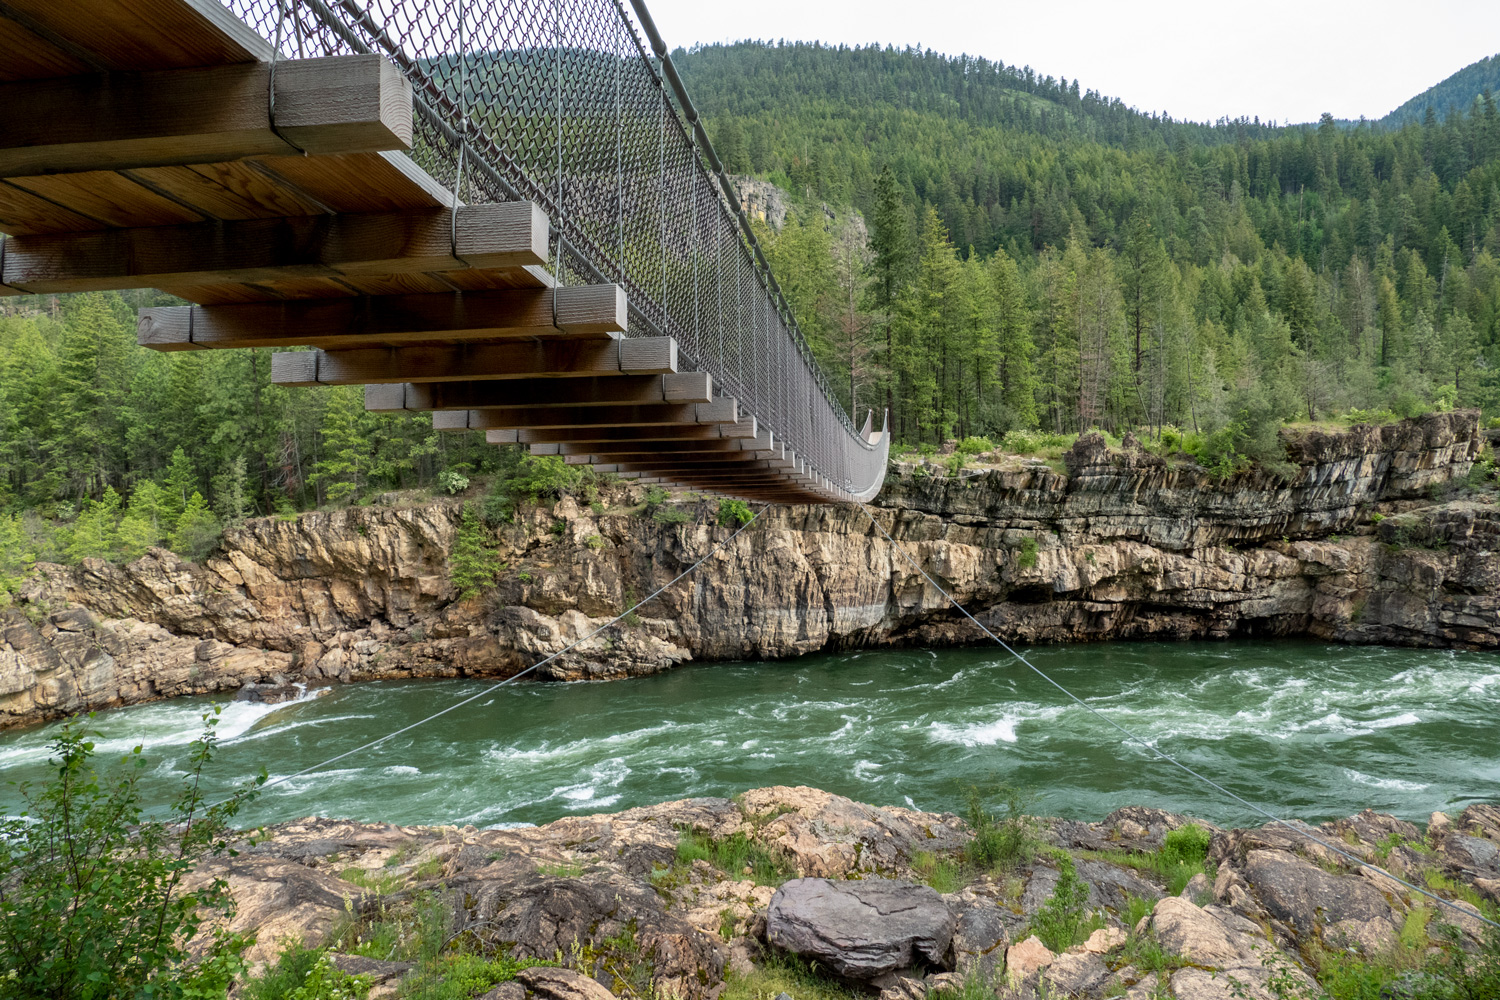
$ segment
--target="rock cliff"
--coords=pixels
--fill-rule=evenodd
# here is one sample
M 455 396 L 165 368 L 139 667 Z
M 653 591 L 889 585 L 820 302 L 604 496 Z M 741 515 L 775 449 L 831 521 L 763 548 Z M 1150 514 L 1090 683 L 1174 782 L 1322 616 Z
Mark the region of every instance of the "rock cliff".
M 1256 470 L 1217 480 L 1194 464 L 1084 436 L 1066 457 L 1067 472 L 1022 458 L 958 479 L 927 466 L 897 466 L 871 513 L 927 571 L 992 630 L 1027 642 L 1248 635 L 1311 635 L 1332 641 L 1489 649 L 1500 645 L 1500 513 L 1493 492 L 1462 485 L 1485 444 L 1474 411 L 1437 414 L 1384 427 L 1291 434 L 1286 445 L 1297 470 L 1286 481 Z M 586 506 L 571 498 L 524 510 L 494 535 L 505 570 L 493 591 L 457 602 L 446 567 L 463 500 L 354 508 L 256 520 L 226 534 L 220 548 L 200 565 L 157 549 L 131 564 L 40 565 L 15 606 L 0 613 L 0 726 L 161 697 L 326 679 L 510 674 L 585 635 L 671 579 L 726 537 L 707 501 L 681 503 L 686 520 L 654 517 L 642 507 L 642 488 L 616 487 Z M 686 661 L 795 656 L 820 650 L 887 645 L 972 643 L 983 638 L 912 567 L 859 507 L 771 507 L 687 580 L 540 671 L 548 679 L 611 678 L 658 671 Z

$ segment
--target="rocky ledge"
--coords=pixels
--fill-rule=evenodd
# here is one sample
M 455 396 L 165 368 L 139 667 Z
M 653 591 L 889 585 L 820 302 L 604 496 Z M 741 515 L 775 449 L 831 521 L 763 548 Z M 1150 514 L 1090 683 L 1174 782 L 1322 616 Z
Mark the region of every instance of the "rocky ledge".
M 1305 830 L 1448 900 L 1445 907 L 1284 827 L 1225 830 L 1152 808 L 1124 807 L 1097 823 L 1013 817 L 991 820 L 1009 847 L 984 854 L 968 824 L 954 815 L 865 805 L 812 788 L 771 787 L 729 798 L 692 799 L 521 829 L 401 827 L 310 818 L 269 828 L 242 844 L 237 857 L 204 865 L 195 878 L 225 877 L 239 903 L 231 928 L 257 934 L 251 964 L 266 964 L 290 944 L 328 950 L 335 965 L 368 976 L 378 995 L 395 995 L 405 977 L 433 974 L 432 955 L 417 969 L 397 927 L 417 927 L 419 910 L 450 951 L 543 963 L 485 994 L 491 1000 L 606 1000 L 613 995 L 716 1000 L 722 994 L 768 997 L 792 981 L 794 1000 L 861 993 L 887 1000 L 923 1000 L 928 996 L 1103 997 L 1270 1000 L 1357 965 L 1385 978 L 1396 996 L 1456 952 L 1500 948 L 1480 918 L 1500 914 L 1500 807 L 1472 804 L 1457 819 L 1435 813 L 1426 828 L 1371 811 Z
M 1491 483 L 1468 487 L 1465 479 L 1486 445 L 1475 411 L 1435 414 L 1386 427 L 1289 434 L 1285 442 L 1296 471 L 1284 480 L 1254 470 L 1218 480 L 1180 455 L 1169 460 L 1137 448 L 1110 449 L 1098 434 L 1081 437 L 1060 473 L 1041 461 L 1012 459 L 981 473 L 954 479 L 923 466 L 896 466 L 873 512 L 883 526 L 990 629 L 1023 642 L 1309 634 L 1330 641 L 1482 649 L 1500 647 L 1500 509 Z M 616 485 L 589 503 L 570 497 L 529 506 L 491 536 L 504 569 L 494 588 L 475 600 L 457 601 L 447 566 L 464 499 L 361 507 L 257 520 L 226 534 L 220 549 L 198 565 L 158 549 L 130 564 L 40 565 L 13 608 L 0 611 L 0 727 L 86 709 L 257 685 L 429 676 L 507 676 L 593 631 L 724 541 L 713 501 L 686 501 L 653 510 L 642 488 Z M 775 506 L 681 585 L 544 668 L 544 680 L 597 679 L 652 673 L 691 660 L 771 658 L 858 647 L 961 644 L 983 640 L 912 567 L 859 507 Z

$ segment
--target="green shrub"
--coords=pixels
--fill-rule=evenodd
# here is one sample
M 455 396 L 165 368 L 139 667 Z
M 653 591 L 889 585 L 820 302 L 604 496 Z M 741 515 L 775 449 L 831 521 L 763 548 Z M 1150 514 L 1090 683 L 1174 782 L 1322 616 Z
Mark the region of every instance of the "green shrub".
M 502 568 L 496 548 L 489 543 L 488 534 L 471 504 L 466 502 L 463 506 L 459 524 L 455 532 L 453 547 L 449 555 L 449 576 L 458 600 L 468 600 L 478 595 L 482 590 L 491 586 Z
M 1009 871 L 1031 860 L 1042 844 L 1031 821 L 1024 813 L 1025 799 L 1018 790 L 1003 785 L 985 789 L 971 784 L 963 789 L 967 805 L 965 816 L 973 833 L 972 840 L 964 847 L 964 861 L 978 870 L 1000 872 Z M 990 811 L 985 803 L 989 795 L 999 795 L 1003 801 L 1003 813 L 998 815 Z
M 1062 952 L 1073 945 L 1083 942 L 1094 931 L 1105 924 L 1102 915 L 1088 912 L 1087 905 L 1089 886 L 1077 876 L 1075 864 L 1072 857 L 1063 850 L 1055 854 L 1058 866 L 1059 878 L 1052 894 L 1033 917 L 1028 930 L 1033 933 L 1053 952 Z
M 741 500 L 723 499 L 719 501 L 717 519 L 721 527 L 733 528 L 750 522 L 754 518 L 754 513 L 747 502 Z
M 968 455 L 975 455 L 995 450 L 995 444 L 987 437 L 975 437 L 971 436 L 963 439 L 957 446 L 957 453 Z
M 751 870 L 749 877 L 758 885 L 778 886 L 795 876 L 795 869 L 784 855 L 753 841 L 744 832 L 738 832 L 727 838 L 717 839 L 689 830 L 682 830 L 676 854 L 680 863 L 689 864 L 696 860 L 704 860 L 736 879 L 745 878 L 744 869 L 748 866 Z
M 661 506 L 652 513 L 652 518 L 655 522 L 666 525 L 672 525 L 686 523 L 693 520 L 693 514 L 680 508 Z
M 950 893 L 958 891 L 964 884 L 963 873 L 960 866 L 953 859 L 940 857 L 930 852 L 921 851 L 914 854 L 911 862 L 913 870 L 917 872 L 927 884 L 939 893 Z
M 1017 556 L 1017 566 L 1022 569 L 1030 569 L 1035 567 L 1038 561 L 1039 543 L 1035 538 L 1025 538 L 1022 543 Z
M 0 822 L 0 969 L 5 969 L 4 996 L 21 1000 L 103 1000 L 114 997 L 220 997 L 244 967 L 240 956 L 250 939 L 218 932 L 201 961 L 188 963 L 187 942 L 206 922 L 231 913 L 233 903 L 227 883 L 218 878 L 187 892 L 182 879 L 203 859 L 228 853 L 229 822 L 265 780 L 265 774 L 221 804 L 208 806 L 198 783 L 216 748 L 217 707 L 203 715 L 203 735 L 191 744 L 186 775 L 168 821 L 143 819 L 138 782 L 149 766 L 139 746 L 113 772 L 102 774 L 93 763 L 95 746 L 78 720 L 70 720 L 51 745 L 54 777 L 40 788 L 24 782 L 17 788 L 25 804 L 20 815 Z
M 445 470 L 437 476 L 437 486 L 441 491 L 450 495 L 455 495 L 467 489 L 471 483 L 468 477 L 458 472 L 450 470 Z

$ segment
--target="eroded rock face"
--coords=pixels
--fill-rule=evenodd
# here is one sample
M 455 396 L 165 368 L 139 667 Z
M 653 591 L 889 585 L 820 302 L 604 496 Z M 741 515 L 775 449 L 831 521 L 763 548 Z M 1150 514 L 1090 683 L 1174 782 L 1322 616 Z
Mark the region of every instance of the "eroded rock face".
M 870 980 L 888 972 L 924 963 L 935 966 L 942 964 L 952 938 L 956 919 L 935 891 L 924 885 L 876 878 L 853 881 L 804 878 L 787 882 L 773 896 L 767 914 L 767 941 L 773 946 L 820 963 L 848 978 Z
M 1069 476 L 1036 462 L 953 480 L 904 467 L 889 477 L 874 513 L 902 544 L 992 631 L 1026 642 L 1301 634 L 1337 641 L 1492 649 L 1500 647 L 1500 510 L 1478 497 L 1433 504 L 1427 493 L 1465 475 L 1481 444 L 1477 413 L 1470 411 L 1289 441 L 1299 471 L 1287 482 L 1252 472 L 1223 481 L 1138 451 L 1113 452 L 1087 435 L 1069 457 Z M 508 676 L 587 634 L 692 564 L 726 536 L 705 504 L 692 523 L 670 525 L 564 501 L 526 512 L 495 535 L 507 573 L 489 597 L 456 602 L 446 568 L 462 501 L 403 507 L 366 507 L 250 521 L 199 566 L 159 549 L 124 567 L 93 560 L 74 568 L 43 564 L 22 590 L 20 607 L 0 612 L 0 724 L 33 721 L 74 711 L 245 686 L 427 676 Z M 542 679 L 603 679 L 656 672 L 693 659 L 775 658 L 839 648 L 974 643 L 984 637 L 960 619 L 857 507 L 776 506 L 699 570 L 692 587 L 676 587 L 639 611 L 640 623 L 614 627 L 543 667 Z M 641 487 L 620 487 L 604 497 L 615 511 L 640 501 Z M 1125 818 L 1120 825 L 1159 837 L 1160 817 Z

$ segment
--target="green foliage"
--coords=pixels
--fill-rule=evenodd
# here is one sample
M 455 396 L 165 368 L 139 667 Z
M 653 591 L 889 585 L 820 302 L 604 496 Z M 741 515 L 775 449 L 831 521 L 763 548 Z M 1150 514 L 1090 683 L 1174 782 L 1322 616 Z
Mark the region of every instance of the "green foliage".
M 1089 887 L 1076 873 L 1076 867 L 1071 855 L 1064 851 L 1054 853 L 1060 876 L 1053 892 L 1033 917 L 1028 927 L 1051 951 L 1061 952 L 1075 944 L 1082 943 L 1093 931 L 1104 925 L 1103 915 L 1087 911 Z
M 1180 894 L 1193 876 L 1202 873 L 1211 875 L 1206 858 L 1211 837 L 1207 830 L 1195 824 L 1190 823 L 1168 833 L 1161 848 L 1149 854 L 1120 851 L 1082 851 L 1083 856 L 1154 874 L 1165 885 L 1170 895 Z
M 941 893 L 950 893 L 958 891 L 965 883 L 962 867 L 953 859 L 939 856 L 929 852 L 922 851 L 914 854 L 911 861 L 912 867 L 930 887 Z
M 1010 871 L 1030 861 L 1041 847 L 1042 843 L 1034 824 L 1024 813 L 1026 799 L 1019 790 L 1003 785 L 988 787 L 970 785 L 961 789 L 967 803 L 965 817 L 974 836 L 964 848 L 964 862 L 973 869 L 1001 873 Z M 998 796 L 1003 803 L 998 814 L 989 808 L 988 799 Z
M 139 746 L 112 772 L 102 773 L 93 762 L 95 748 L 82 724 L 71 720 L 51 745 L 55 777 L 40 787 L 22 783 L 19 790 L 27 805 L 21 815 L 0 821 L 0 966 L 8 970 L 6 997 L 91 1000 L 137 995 L 190 998 L 220 995 L 243 967 L 239 956 L 250 940 L 221 932 L 214 934 L 205 958 L 190 965 L 185 943 L 208 921 L 233 911 L 227 883 L 217 878 L 188 891 L 182 880 L 202 858 L 228 853 L 229 822 L 265 779 L 265 775 L 220 805 L 207 805 L 198 783 L 217 746 L 217 708 L 205 714 L 203 735 L 192 744 L 182 790 L 172 805 L 170 822 L 144 818 L 137 784 L 149 765 Z
M 449 576 L 458 600 L 469 600 L 493 584 L 502 567 L 499 560 L 498 551 L 491 543 L 483 523 L 471 504 L 466 502 L 463 506 L 452 548 L 449 554 Z
M 217 519 L 209 510 L 201 494 L 194 491 L 190 497 L 169 538 L 169 545 L 174 552 L 191 561 L 202 561 L 219 542 L 222 532 L 222 527 Z
M 537 864 L 537 871 L 544 875 L 555 878 L 575 878 L 583 874 L 583 866 L 576 862 L 569 861 L 557 864 Z
M 956 449 L 958 453 L 966 455 L 976 455 L 995 450 L 995 444 L 987 437 L 970 437 L 965 438 L 959 442 Z
M 695 519 L 691 512 L 680 507 L 661 506 L 652 512 L 652 520 L 662 525 L 673 525 L 687 523 Z
M 282 950 L 274 963 L 269 963 L 260 975 L 248 979 L 244 984 L 241 996 L 244 1000 L 284 1000 L 295 990 L 301 988 L 324 953 L 320 950 L 304 948 L 300 941 L 289 941 Z
M 470 484 L 469 478 L 461 473 L 453 470 L 445 470 L 437 476 L 437 488 L 448 495 L 455 495 L 467 489 Z
M 721 499 L 718 506 L 717 521 L 720 526 L 732 528 L 748 523 L 754 518 L 754 513 L 747 502 L 741 500 Z
M 1030 569 L 1036 567 L 1038 560 L 1039 544 L 1037 539 L 1029 537 L 1023 540 L 1017 555 L 1017 566 L 1022 569 Z
M 785 856 L 752 840 L 743 831 L 726 838 L 715 839 L 694 831 L 685 829 L 681 832 L 677 849 L 678 862 L 688 865 L 697 860 L 704 860 L 736 879 L 748 877 L 758 885 L 778 886 L 795 876 L 795 868 Z M 744 873 L 746 867 L 752 869 L 747 877 Z
M 785 992 L 799 1000 L 861 1000 L 866 994 L 859 988 L 821 971 L 815 964 L 792 955 L 776 952 L 766 956 L 755 965 L 751 973 L 743 976 L 732 971 L 726 973 L 725 988 L 719 1000 L 769 1000 Z
M 8 606 L 13 595 L 30 572 L 35 559 L 35 554 L 20 517 L 12 514 L 0 513 L 0 607 Z
M 325 952 L 316 958 L 300 985 L 286 994 L 287 1000 L 365 1000 L 370 988 L 370 977 L 346 974 L 334 965 L 329 955 Z

